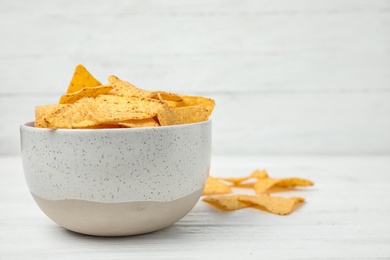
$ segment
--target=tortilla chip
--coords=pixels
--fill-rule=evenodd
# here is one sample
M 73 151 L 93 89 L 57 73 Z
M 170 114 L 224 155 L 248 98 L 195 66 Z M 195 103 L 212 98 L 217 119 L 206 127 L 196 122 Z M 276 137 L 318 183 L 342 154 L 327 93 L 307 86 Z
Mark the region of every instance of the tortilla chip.
M 79 90 L 78 91 L 61 96 L 59 103 L 62 104 L 67 104 L 74 103 L 81 99 L 81 98 L 88 97 L 92 97 L 94 98 L 102 94 L 107 94 L 113 87 L 109 85 L 100 85 L 102 86 L 90 87 L 86 87 Z
M 75 124 L 73 128 L 84 129 L 102 129 L 117 128 L 121 128 L 124 127 L 116 123 L 106 124 L 97 124 L 96 122 L 92 122 L 89 126 L 87 122 L 86 122 L 79 124 Z M 84 125 L 85 127 L 82 126 Z
M 232 186 L 239 186 L 243 183 L 242 182 L 246 181 L 250 179 L 263 179 L 268 177 L 267 171 L 265 170 L 254 170 L 250 175 L 243 177 L 239 177 L 233 178 L 235 177 L 225 178 L 219 178 L 225 181 L 230 182 L 234 185 Z M 247 184 L 246 186 L 248 186 Z M 249 186 L 250 188 L 250 185 Z
M 126 123 L 126 121 L 131 120 L 151 119 L 156 116 L 158 112 L 163 106 L 163 105 L 160 101 L 151 99 L 140 99 L 132 97 L 125 97 L 106 95 L 100 95 L 94 99 L 95 98 L 83 98 L 72 104 L 65 104 L 51 105 L 47 107 L 37 107 L 36 112 L 38 117 L 37 122 L 37 126 L 52 128 L 78 128 L 95 127 L 99 125 L 114 125 L 120 122 Z M 134 122 L 128 121 L 129 125 Z
M 150 127 L 154 127 L 159 126 L 159 125 L 155 118 L 145 118 L 147 119 L 131 120 L 123 121 L 118 123 L 118 125 L 124 127 L 129 128 L 133 128 Z
M 179 95 L 175 93 L 170 92 L 158 91 L 153 91 L 150 96 L 151 98 L 158 99 L 160 98 L 165 101 L 171 101 L 178 102 L 183 100 L 183 98 Z
M 96 109 L 94 113 L 94 119 L 101 123 L 106 123 L 121 122 L 129 120 L 153 118 L 164 106 L 161 101 L 156 100 L 152 99 L 140 99 L 135 97 L 125 96 L 99 95 L 95 100 L 96 105 Z
M 206 121 L 210 115 L 215 103 L 213 100 L 201 97 L 193 96 L 187 96 L 184 98 L 176 93 L 161 91 L 150 91 L 139 88 L 126 81 L 124 81 L 113 75 L 108 78 L 110 85 L 103 85 L 91 75 L 83 65 L 78 65 L 75 69 L 74 73 L 66 94 L 62 95 L 59 101 L 59 105 L 38 106 L 35 111 L 36 115 L 35 126 L 57 129 L 58 128 L 101 128 L 105 127 L 109 128 L 128 127 L 126 128 L 163 126 L 182 124 L 186 124 Z
M 239 201 L 243 203 L 247 203 L 250 205 L 255 205 L 264 208 L 268 211 L 275 214 L 281 215 L 285 215 L 290 214 L 293 210 L 295 205 L 299 203 L 304 202 L 304 198 L 298 197 L 294 197 L 286 198 L 275 196 L 271 196 L 268 194 L 263 194 L 256 196 L 244 195 L 238 198 Z
M 305 179 L 293 177 L 294 178 L 284 178 L 279 181 L 276 185 L 282 187 L 286 187 L 303 186 L 313 186 L 314 184 L 312 181 Z
M 101 85 L 101 83 L 96 79 L 89 72 L 83 65 L 80 64 L 76 66 L 72 79 L 69 85 L 66 93 L 68 94 L 71 93 L 76 92 L 86 87 L 93 87 Z
M 271 178 L 266 178 L 264 179 L 258 179 L 255 184 L 254 187 L 256 193 L 259 194 L 265 192 L 272 187 L 276 186 L 283 187 L 304 186 L 310 186 L 314 185 L 314 183 L 308 180 L 300 178 L 285 178 L 281 179 Z
M 221 209 L 226 210 L 235 210 L 243 208 L 249 207 L 249 205 L 250 204 L 241 202 L 239 199 L 242 195 L 221 195 L 217 196 L 208 196 L 203 198 L 202 200 L 211 204 Z
M 152 92 L 150 91 L 139 88 L 126 81 L 124 81 L 115 76 L 111 75 L 112 76 L 109 76 L 108 80 L 113 87 L 113 88 L 109 93 L 109 94 L 119 96 L 135 97 L 144 98 L 150 98 Z
M 201 106 L 194 106 L 182 107 L 172 108 L 166 105 L 163 110 L 162 108 L 157 115 L 158 120 L 161 126 L 177 125 L 182 124 L 187 124 L 201 122 L 208 120 L 208 113 L 206 108 Z
M 89 126 L 97 125 L 98 123 L 94 121 L 91 111 L 93 111 L 94 102 L 94 98 L 83 98 L 83 99 L 73 104 L 61 104 L 45 106 L 36 108 L 37 113 L 42 117 L 45 123 L 47 128 L 57 129 L 58 128 L 74 128 L 79 127 L 83 128 Z
M 198 106 L 202 106 L 202 107 L 206 108 L 206 112 L 207 118 L 209 117 L 214 109 L 215 105 L 215 101 L 213 99 L 200 96 L 181 96 L 183 100 L 184 101 L 178 102 L 177 101 L 176 107 Z
M 49 128 L 50 122 L 49 124 L 48 118 L 50 118 L 54 113 L 56 111 L 61 107 L 66 107 L 66 105 L 60 105 L 54 104 L 56 105 L 51 105 L 37 106 L 35 109 L 35 127 L 44 128 Z
M 232 191 L 231 187 L 221 182 L 217 179 L 210 176 L 208 178 L 203 192 L 202 195 L 221 194 L 231 193 Z

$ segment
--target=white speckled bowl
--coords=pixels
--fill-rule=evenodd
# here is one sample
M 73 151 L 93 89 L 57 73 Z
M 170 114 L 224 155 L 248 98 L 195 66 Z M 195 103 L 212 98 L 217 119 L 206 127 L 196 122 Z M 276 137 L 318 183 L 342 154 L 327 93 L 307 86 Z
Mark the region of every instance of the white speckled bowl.
M 127 128 L 109 129 L 63 129 L 53 130 L 34 127 L 32 122 L 20 126 L 23 165 L 27 184 L 37 204 L 47 216 L 66 229 L 85 234 L 101 236 L 119 236 L 132 235 L 150 232 L 166 227 L 178 221 L 192 209 L 199 199 L 206 183 L 211 161 L 211 121 L 199 123 L 164 127 L 142 128 L 131 129 Z

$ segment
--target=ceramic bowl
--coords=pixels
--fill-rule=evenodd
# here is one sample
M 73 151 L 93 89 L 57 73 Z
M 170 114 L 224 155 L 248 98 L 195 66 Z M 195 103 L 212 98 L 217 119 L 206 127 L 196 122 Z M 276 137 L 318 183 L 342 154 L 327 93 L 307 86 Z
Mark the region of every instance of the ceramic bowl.
M 122 236 L 140 234 L 155 231 L 171 225 L 186 215 L 198 201 L 204 188 L 209 172 L 211 157 L 211 120 L 199 123 L 164 127 L 141 128 L 87 129 L 61 129 L 53 130 L 34 127 L 32 122 L 20 126 L 22 159 L 26 181 L 30 191 L 37 204 L 46 215 L 62 227 L 80 233 L 99 236 Z

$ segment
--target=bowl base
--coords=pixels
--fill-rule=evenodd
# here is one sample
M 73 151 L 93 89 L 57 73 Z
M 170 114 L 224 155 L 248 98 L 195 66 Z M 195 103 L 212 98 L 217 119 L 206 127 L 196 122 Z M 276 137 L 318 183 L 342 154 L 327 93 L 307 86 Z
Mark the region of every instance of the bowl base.
M 46 215 L 59 225 L 69 230 L 79 233 L 96 236 L 125 236 L 141 234 L 152 232 L 170 226 L 182 218 L 193 208 L 200 198 L 203 188 L 183 197 L 169 202 L 142 201 L 136 202 L 110 203 L 104 203 L 71 199 L 69 200 L 50 200 L 44 199 L 32 193 L 32 195 L 38 205 Z

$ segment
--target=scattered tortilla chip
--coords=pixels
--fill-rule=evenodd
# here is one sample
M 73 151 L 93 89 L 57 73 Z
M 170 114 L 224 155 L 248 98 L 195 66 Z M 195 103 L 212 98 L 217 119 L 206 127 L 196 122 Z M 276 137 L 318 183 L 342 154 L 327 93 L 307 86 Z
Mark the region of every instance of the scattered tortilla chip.
M 102 85 L 98 80 L 94 78 L 92 74 L 82 65 L 81 64 L 76 66 L 72 79 L 68 87 L 67 94 L 71 93 L 76 92 L 86 87 L 93 87 L 97 86 Z
M 202 199 L 202 200 L 211 204 L 221 209 L 226 210 L 235 210 L 243 208 L 249 207 L 249 205 L 250 204 L 241 202 L 239 199 L 242 195 L 221 195 L 217 196 L 208 196 Z
M 244 177 L 230 178 L 219 178 L 225 181 L 230 182 L 234 185 L 232 186 L 240 186 L 242 183 L 243 182 L 254 178 L 259 179 L 263 179 L 268 177 L 267 171 L 265 170 L 255 170 L 249 175 Z M 251 187 L 251 185 L 248 186 Z
M 294 197 L 286 198 L 275 196 L 271 196 L 268 194 L 264 194 L 256 196 L 244 195 L 239 197 L 238 200 L 244 203 L 249 203 L 250 205 L 254 205 L 259 206 L 264 208 L 268 211 L 275 214 L 281 215 L 285 215 L 290 214 L 293 210 L 295 205 L 299 203 L 304 202 L 304 198 L 298 197 Z
M 315 184 L 311 181 L 306 179 L 299 178 L 293 177 L 295 178 L 284 178 L 279 181 L 276 185 L 282 187 L 286 187 L 303 186 L 312 186 Z
M 280 179 L 270 178 L 267 178 L 263 179 L 258 179 L 255 184 L 254 187 L 256 193 L 259 194 L 265 192 L 269 189 L 274 186 L 284 187 L 305 186 L 312 186 L 314 183 L 308 180 L 300 178 L 286 178 Z
M 81 98 L 88 97 L 92 97 L 94 98 L 98 96 L 103 94 L 107 94 L 113 87 L 109 85 L 104 85 L 106 86 L 100 85 L 102 86 L 90 87 L 85 87 L 75 92 L 70 93 L 62 95 L 59 102 L 61 104 L 67 104 L 74 103 L 81 99 Z
M 207 194 L 202 195 L 209 195 L 202 200 L 215 206 L 225 210 L 230 210 L 239 209 L 247 207 L 256 207 L 278 215 L 286 215 L 292 212 L 297 204 L 306 201 L 301 197 L 294 197 L 286 198 L 275 196 L 271 196 L 265 191 L 276 191 L 271 187 L 284 187 L 307 186 L 315 185 L 312 181 L 300 178 L 270 178 L 266 170 L 255 170 L 250 175 L 236 178 L 214 178 L 210 176 L 209 179 L 213 182 L 220 180 L 217 184 L 227 186 L 222 181 L 230 183 L 227 187 L 234 188 L 238 187 L 241 188 L 253 188 L 255 192 L 260 195 L 237 194 L 229 195 L 217 195 L 211 196 L 214 194 L 219 194 L 209 187 Z
M 280 179 L 267 178 L 265 179 L 259 179 L 255 182 L 254 189 L 257 194 L 258 194 L 262 193 L 266 191 L 275 185 Z
M 218 194 L 222 194 L 231 193 L 232 191 L 231 187 L 223 183 L 217 179 L 210 176 L 208 178 L 203 192 L 202 195 Z

